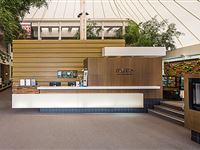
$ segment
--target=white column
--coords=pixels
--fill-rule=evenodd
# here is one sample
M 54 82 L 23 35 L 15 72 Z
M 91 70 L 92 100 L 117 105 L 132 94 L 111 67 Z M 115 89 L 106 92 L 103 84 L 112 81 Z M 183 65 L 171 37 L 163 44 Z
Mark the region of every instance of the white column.
M 38 21 L 38 40 L 41 40 L 41 34 L 40 23 Z
M 163 61 L 162 59 L 162 75 L 165 75 L 164 67 L 165 63 L 164 59 Z
M 59 22 L 59 40 L 63 39 L 62 38 L 62 33 L 61 22 Z
M 80 17 L 80 40 L 86 40 L 87 38 L 87 26 L 86 15 L 85 4 L 85 0 L 80 0 L 80 8 L 82 15 Z
M 104 40 L 105 33 L 104 28 L 104 22 L 102 22 L 102 32 L 101 30 L 102 34 L 102 38 L 100 39 Z
M 124 35 L 126 31 L 125 30 L 125 22 L 123 22 L 122 33 L 122 35 Z

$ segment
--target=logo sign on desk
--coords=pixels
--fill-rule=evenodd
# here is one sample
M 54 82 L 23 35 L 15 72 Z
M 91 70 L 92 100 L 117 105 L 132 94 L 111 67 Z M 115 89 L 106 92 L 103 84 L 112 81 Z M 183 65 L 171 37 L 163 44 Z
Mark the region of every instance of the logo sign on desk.
M 115 71 L 117 75 L 133 75 L 134 71 L 134 69 L 130 68 L 117 68 Z

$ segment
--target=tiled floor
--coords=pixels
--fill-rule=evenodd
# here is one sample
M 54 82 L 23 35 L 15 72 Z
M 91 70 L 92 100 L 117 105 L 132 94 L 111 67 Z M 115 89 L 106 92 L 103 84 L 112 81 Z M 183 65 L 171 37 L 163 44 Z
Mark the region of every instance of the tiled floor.
M 190 140 L 190 131 L 182 127 L 158 118 L 147 114 L 54 114 L 40 113 L 34 110 L 14 110 L 10 109 L 10 102 L 11 98 L 9 89 L 0 94 L 0 149 L 53 149 L 64 149 L 68 150 L 73 149 L 88 149 L 93 150 L 98 149 L 102 150 L 103 149 L 123 150 L 128 149 L 144 150 L 148 149 L 155 150 L 200 150 L 200 145 L 195 143 Z

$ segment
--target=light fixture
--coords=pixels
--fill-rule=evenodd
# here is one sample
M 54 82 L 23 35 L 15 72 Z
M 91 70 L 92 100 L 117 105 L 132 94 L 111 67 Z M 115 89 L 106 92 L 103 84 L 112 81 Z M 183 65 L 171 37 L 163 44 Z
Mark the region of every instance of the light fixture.
M 80 14 L 76 17 L 80 18 L 82 14 L 83 13 L 78 13 Z
M 83 14 L 84 13 L 79 13 L 77 17 L 80 18 Z M 90 14 L 86 12 L 86 15 L 88 15 Z

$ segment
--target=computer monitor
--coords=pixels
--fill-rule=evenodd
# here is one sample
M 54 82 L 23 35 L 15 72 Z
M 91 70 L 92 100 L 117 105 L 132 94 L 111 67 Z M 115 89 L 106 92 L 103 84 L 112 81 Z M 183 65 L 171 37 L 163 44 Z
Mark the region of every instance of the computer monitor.
M 61 86 L 61 82 L 52 81 L 54 82 L 50 82 L 49 85 L 50 86 Z

